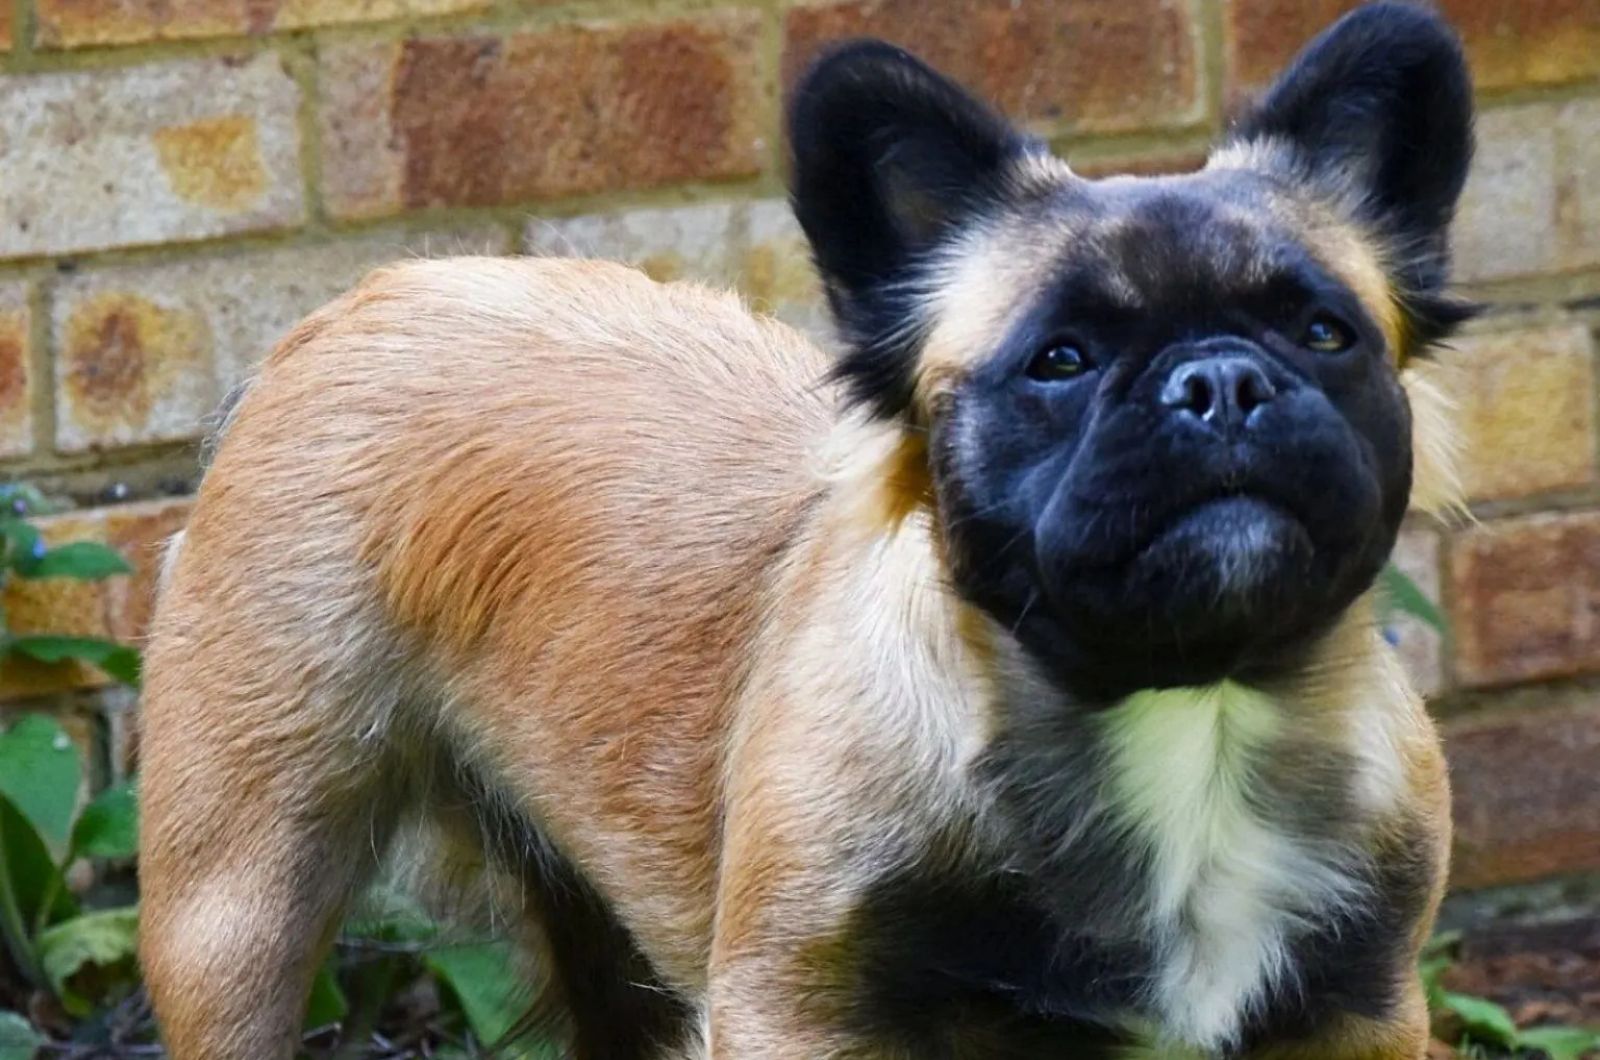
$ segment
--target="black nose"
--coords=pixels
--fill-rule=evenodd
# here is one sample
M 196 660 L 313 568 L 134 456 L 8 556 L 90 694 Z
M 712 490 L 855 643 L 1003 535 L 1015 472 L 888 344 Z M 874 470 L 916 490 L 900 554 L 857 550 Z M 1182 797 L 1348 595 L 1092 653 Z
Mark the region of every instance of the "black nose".
M 1237 356 L 1219 356 L 1185 362 L 1172 372 L 1160 394 L 1161 404 L 1181 415 L 1190 415 L 1219 427 L 1237 427 L 1245 425 L 1255 409 L 1273 400 L 1278 392 L 1262 369 L 1253 359 Z

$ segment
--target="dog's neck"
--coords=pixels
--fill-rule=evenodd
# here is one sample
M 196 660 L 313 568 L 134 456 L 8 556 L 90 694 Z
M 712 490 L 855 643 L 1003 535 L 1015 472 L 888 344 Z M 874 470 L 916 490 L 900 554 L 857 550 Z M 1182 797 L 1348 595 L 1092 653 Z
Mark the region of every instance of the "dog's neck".
M 1112 705 L 1077 705 L 1057 689 L 1002 626 L 956 595 L 946 575 L 934 516 L 924 507 L 901 512 L 850 477 L 839 480 L 824 514 L 841 532 L 825 535 L 833 561 L 852 568 L 855 597 L 825 604 L 837 641 L 830 665 L 860 668 L 870 700 L 850 722 L 871 728 L 866 741 L 900 745 L 885 761 L 927 761 L 922 800 L 931 814 L 951 819 L 970 814 L 1003 865 L 1028 876 L 1065 930 L 1093 936 L 1108 946 L 1147 951 L 1149 981 L 1142 1013 L 1174 1044 L 1214 1049 L 1234 1041 L 1268 993 L 1293 987 L 1296 940 L 1365 900 L 1372 835 L 1395 811 L 1407 782 L 1403 757 L 1418 717 L 1417 702 L 1375 624 L 1370 598 L 1358 601 L 1326 634 L 1268 680 L 1138 692 Z M 901 452 L 885 443 L 875 460 L 896 461 Z M 870 627 L 858 627 L 861 615 L 879 616 Z

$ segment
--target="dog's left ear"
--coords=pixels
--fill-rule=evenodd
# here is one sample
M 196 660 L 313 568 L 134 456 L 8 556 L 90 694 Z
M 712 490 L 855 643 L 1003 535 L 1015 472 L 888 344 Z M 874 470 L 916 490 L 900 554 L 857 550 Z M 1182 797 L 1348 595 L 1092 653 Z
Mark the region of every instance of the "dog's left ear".
M 1018 154 L 1040 148 L 976 98 L 904 50 L 880 41 L 864 40 L 840 46 L 814 64 L 798 83 L 789 101 L 788 128 L 792 156 L 791 195 L 795 215 L 808 238 L 847 350 L 835 373 L 848 384 L 852 398 L 886 417 L 908 407 L 914 386 L 917 327 L 916 280 L 932 253 L 966 224 L 1004 201 L 1006 178 Z
M 1275 146 L 1287 152 L 1296 176 L 1332 193 L 1384 242 L 1402 287 L 1411 293 L 1428 293 L 1442 288 L 1448 273 L 1448 229 L 1473 153 L 1471 80 L 1459 40 L 1440 16 L 1417 4 L 1382 2 L 1367 4 L 1348 15 L 1310 43 L 1229 138 L 1230 147 L 1261 145 L 1268 157 Z

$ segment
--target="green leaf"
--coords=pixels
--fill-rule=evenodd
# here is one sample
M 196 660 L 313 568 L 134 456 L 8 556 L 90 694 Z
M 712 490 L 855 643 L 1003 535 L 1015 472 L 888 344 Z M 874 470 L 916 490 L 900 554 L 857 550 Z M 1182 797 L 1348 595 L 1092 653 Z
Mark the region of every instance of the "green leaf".
M 328 964 L 324 964 L 313 981 L 304 1026 L 309 1031 L 341 1022 L 350 1010 L 342 989 Z
M 0 1011 L 0 1060 L 33 1060 L 39 1047 L 46 1042 L 46 1038 L 41 1034 L 21 1015 L 13 1012 Z
M 1486 999 L 1444 991 L 1440 995 L 1443 1006 L 1457 1016 L 1474 1038 L 1507 1048 L 1515 1047 L 1518 1037 L 1518 1030 L 1513 1019 L 1504 1007 Z
M 135 649 L 111 641 L 93 637 L 57 635 L 31 635 L 11 639 L 8 643 L 10 650 L 41 662 L 54 664 L 74 660 L 91 663 L 119 682 L 137 687 L 140 677 L 140 656 Z
M 493 1046 L 508 1034 L 527 1010 L 527 996 L 521 985 L 521 977 L 515 967 L 511 947 L 504 943 L 486 943 L 471 945 L 442 947 L 427 954 L 423 961 L 455 995 L 469 1026 L 482 1043 Z
M 84 580 L 97 580 L 116 575 L 132 573 L 132 568 L 117 551 L 98 542 L 79 541 L 48 549 L 26 573 L 27 577 L 38 579 L 60 577 Z
M 54 851 L 61 852 L 66 849 L 82 776 L 78 751 L 68 735 L 54 719 L 41 714 L 31 714 L 23 717 L 0 736 L 0 791 L 32 825 Z
M 1600 1049 L 1600 1030 L 1586 1028 L 1549 1026 L 1528 1029 L 1519 1032 L 1517 1044 L 1520 1048 L 1537 1050 L 1545 1054 L 1549 1060 L 1582 1060 L 1585 1054 Z
M 44 515 L 64 510 L 68 506 L 52 500 L 36 487 L 27 483 L 13 482 L 0 485 L 0 505 L 11 517 Z
M 132 906 L 83 914 L 60 923 L 40 933 L 37 941 L 41 964 L 50 985 L 69 1013 L 78 1016 L 87 1015 L 93 1008 L 107 982 L 128 981 L 136 974 L 134 967 L 137 944 L 138 909 Z
M 0 522 L 0 534 L 5 539 L 5 565 L 26 577 L 38 563 L 40 555 L 45 551 L 39 531 L 31 524 L 19 519 L 6 519 Z
M 81 856 L 118 859 L 135 857 L 137 850 L 137 801 L 132 782 L 125 782 L 105 790 L 84 808 L 73 828 L 70 847 L 73 858 Z
M 1446 621 L 1437 607 L 1409 576 L 1391 564 L 1383 569 L 1379 579 L 1379 584 L 1389 606 L 1398 612 L 1411 615 L 1441 633 L 1446 632 Z

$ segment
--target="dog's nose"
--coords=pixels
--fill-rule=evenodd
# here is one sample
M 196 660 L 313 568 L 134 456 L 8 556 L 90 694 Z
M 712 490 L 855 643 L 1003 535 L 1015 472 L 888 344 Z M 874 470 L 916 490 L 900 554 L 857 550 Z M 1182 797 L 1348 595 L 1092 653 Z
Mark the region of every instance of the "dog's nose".
M 1177 367 L 1170 375 L 1160 394 L 1161 403 L 1176 414 L 1192 416 L 1221 428 L 1244 426 L 1255 409 L 1273 400 L 1278 392 L 1263 370 L 1253 359 L 1237 356 L 1221 356 L 1189 361 Z

